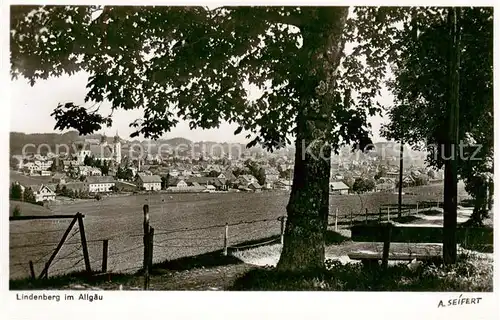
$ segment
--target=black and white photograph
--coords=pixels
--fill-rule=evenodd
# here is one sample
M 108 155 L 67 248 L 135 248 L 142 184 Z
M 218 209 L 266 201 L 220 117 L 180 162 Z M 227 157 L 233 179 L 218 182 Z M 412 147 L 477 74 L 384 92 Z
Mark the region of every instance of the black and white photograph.
M 5 203 L 4 271 L 9 299 L 21 310 L 34 303 L 77 308 L 104 303 L 113 292 L 131 295 L 140 302 L 144 292 L 154 293 L 159 304 L 169 292 L 202 292 L 210 297 L 222 290 L 225 298 L 240 292 L 253 292 L 265 300 L 263 291 L 282 295 L 306 291 L 312 301 L 322 290 L 338 297 L 348 292 L 408 294 L 417 293 L 430 299 L 425 308 L 436 314 L 476 315 L 478 319 L 495 319 L 494 306 L 494 41 L 494 3 L 400 5 L 336 3 L 289 5 L 192 3 L 188 5 L 161 3 L 33 3 L 2 4 L 2 28 L 3 70 L 9 114 L 4 125 L 8 161 L 3 170 L 10 198 Z M 368 317 L 359 301 L 343 314 L 350 317 Z M 409 313 L 424 312 L 417 301 L 412 309 L 401 309 L 398 319 Z M 325 317 L 335 317 L 335 297 Z M 249 300 L 246 309 L 260 308 Z M 218 298 L 222 318 L 224 298 Z M 289 308 L 279 302 L 277 311 Z

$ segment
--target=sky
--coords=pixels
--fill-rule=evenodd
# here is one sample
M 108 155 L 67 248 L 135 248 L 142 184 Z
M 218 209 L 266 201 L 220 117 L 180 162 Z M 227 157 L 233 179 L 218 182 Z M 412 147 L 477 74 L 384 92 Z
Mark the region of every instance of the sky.
M 11 81 L 11 123 L 10 131 L 29 133 L 44 133 L 59 132 L 54 130 L 55 120 L 50 114 L 58 104 L 68 102 L 83 103 L 86 93 L 87 75 L 82 72 L 69 76 L 65 75 L 58 78 L 52 78 L 37 81 L 32 88 L 27 80 L 22 78 Z M 242 143 L 248 142 L 244 133 L 234 136 L 237 125 L 225 122 L 217 129 L 204 130 L 200 129 L 190 131 L 188 122 L 181 120 L 174 129 L 163 136 L 165 138 L 183 137 L 195 141 L 208 141 Z M 103 133 L 109 136 L 118 133 L 123 138 L 127 138 L 134 130 L 128 125 L 136 119 L 141 118 L 142 114 L 141 110 L 126 111 L 117 109 L 113 114 L 113 124 L 111 128 L 103 128 Z M 383 141 L 379 133 L 380 125 L 385 122 L 382 117 L 376 116 L 369 119 L 372 125 L 374 142 Z M 392 97 L 385 91 L 380 101 L 384 105 L 390 104 Z M 103 103 L 101 110 L 108 111 L 110 107 L 110 103 Z

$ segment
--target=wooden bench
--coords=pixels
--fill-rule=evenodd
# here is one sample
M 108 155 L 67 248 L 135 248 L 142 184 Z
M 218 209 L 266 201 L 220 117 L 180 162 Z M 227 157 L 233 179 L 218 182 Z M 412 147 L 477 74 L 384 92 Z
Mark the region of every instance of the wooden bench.
M 381 223 L 383 224 L 361 225 L 356 225 L 351 228 L 351 239 L 355 242 L 383 242 L 383 253 L 370 253 L 354 252 L 347 254 L 351 260 L 361 260 L 364 265 L 369 266 L 382 260 L 382 267 L 386 268 L 389 260 L 410 261 L 416 259 L 422 261 L 438 261 L 442 259 L 441 254 L 416 254 L 408 253 L 404 254 L 394 253 L 389 253 L 390 243 L 442 244 L 443 238 L 443 228 L 439 226 L 434 227 L 426 226 L 395 226 L 391 223 Z M 493 228 L 463 228 L 459 227 L 456 234 L 457 238 L 457 244 L 468 245 L 479 245 L 477 244 L 489 245 L 493 244 Z

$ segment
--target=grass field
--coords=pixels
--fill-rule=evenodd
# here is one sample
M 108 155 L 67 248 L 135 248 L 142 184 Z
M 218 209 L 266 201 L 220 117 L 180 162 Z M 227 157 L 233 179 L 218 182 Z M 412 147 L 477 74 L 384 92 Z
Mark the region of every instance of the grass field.
M 15 207 L 18 206 L 22 215 L 27 216 L 40 216 L 53 214 L 51 210 L 43 206 L 38 205 L 25 202 L 10 200 L 9 203 L 9 216 L 13 216 L 13 212 Z
M 10 181 L 11 183 L 17 181 L 22 185 L 39 185 L 43 183 L 47 184 L 51 182 L 52 178 L 53 177 L 47 176 L 27 176 L 17 172 L 11 170 L 10 173 Z
M 219 250 L 223 247 L 224 224 L 265 219 L 274 219 L 269 221 L 237 225 L 229 227 L 229 244 L 233 245 L 250 240 L 263 239 L 280 233 L 280 223 L 275 219 L 286 214 L 286 206 L 288 199 L 288 192 L 265 192 L 261 193 L 194 194 L 162 194 L 104 198 L 100 201 L 85 201 L 52 205 L 51 209 L 54 214 L 74 214 L 81 211 L 85 216 L 84 221 L 92 267 L 95 271 L 101 268 L 102 250 L 102 239 L 109 239 L 109 251 L 108 270 L 125 272 L 140 269 L 142 261 L 143 204 L 149 204 L 151 224 L 155 229 L 154 261 L 157 262 Z M 29 261 L 33 260 L 36 276 L 40 273 L 71 220 L 47 220 L 43 221 L 10 221 L 10 278 L 25 277 L 29 275 Z M 330 196 L 330 212 L 339 209 L 339 214 L 344 214 L 352 210 L 354 215 L 364 214 L 366 207 L 371 212 L 377 212 L 381 205 L 397 202 L 397 194 L 372 193 L 374 194 Z M 78 230 L 76 226 L 49 270 L 49 276 L 76 270 L 82 270 L 84 266 Z M 427 200 L 434 201 L 442 200 L 441 185 L 431 185 L 412 190 L 413 195 L 404 195 L 404 203 Z M 209 228 L 215 224 L 220 227 Z M 184 229 L 201 229 L 188 231 Z

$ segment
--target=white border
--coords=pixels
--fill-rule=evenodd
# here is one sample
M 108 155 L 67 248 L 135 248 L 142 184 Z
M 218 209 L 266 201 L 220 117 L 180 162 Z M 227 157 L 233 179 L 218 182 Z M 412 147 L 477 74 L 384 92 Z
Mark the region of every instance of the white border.
M 4 179 L 0 186 L 4 201 L 0 201 L 2 206 L 3 222 L 1 226 L 0 238 L 1 305 L 2 319 L 37 319 L 102 318 L 117 318 L 134 319 L 154 316 L 165 319 L 220 318 L 252 319 L 257 318 L 295 318 L 299 319 L 320 318 L 335 318 L 406 319 L 493 319 L 498 318 L 498 307 L 494 301 L 498 301 L 498 293 L 464 294 L 465 298 L 479 296 L 483 298 L 480 305 L 465 305 L 448 308 L 437 308 L 439 300 L 457 299 L 460 293 L 371 293 L 329 292 L 325 293 L 285 292 L 243 292 L 239 293 L 221 292 L 102 292 L 105 301 L 92 303 L 83 301 L 64 302 L 16 301 L 16 292 L 8 292 L 8 200 L 8 174 L 0 174 Z M 169 4 L 173 5 L 188 4 L 202 4 L 208 6 L 223 4 L 239 5 L 243 4 L 266 5 L 395 5 L 456 5 L 493 6 L 495 1 L 393 1 L 334 1 L 330 2 L 278 1 L 202 1 L 106 1 L 105 4 Z M 42 1 L 2 2 L 0 18 L 2 22 L 0 46 L 2 50 L 1 59 L 2 72 L 1 76 L 0 97 L 3 114 L 0 118 L 2 156 L 1 163 L 4 172 L 8 172 L 8 148 L 10 112 L 9 93 L 10 78 L 9 74 L 8 27 L 10 4 L 36 4 L 47 3 Z M 498 39 L 500 23 L 495 23 L 495 53 L 499 52 Z M 102 2 L 90 1 L 64 1 L 64 4 L 94 4 Z M 495 79 L 498 79 L 498 63 L 495 58 Z M 495 80 L 495 101 L 498 101 L 498 86 Z M 494 288 L 499 286 L 498 275 L 495 273 Z M 495 248 L 499 247 L 499 239 L 495 238 Z M 57 291 L 53 293 L 63 296 L 65 292 Z M 495 21 L 499 21 L 499 14 L 495 12 Z M 500 185 L 500 178 L 495 177 L 496 184 Z M 495 226 L 498 227 L 498 218 L 495 218 Z M 499 258 L 496 252 L 495 261 Z M 496 138 L 496 148 L 499 142 Z

